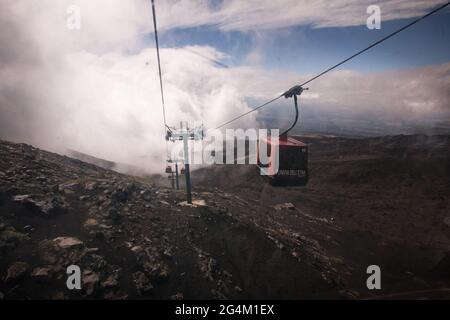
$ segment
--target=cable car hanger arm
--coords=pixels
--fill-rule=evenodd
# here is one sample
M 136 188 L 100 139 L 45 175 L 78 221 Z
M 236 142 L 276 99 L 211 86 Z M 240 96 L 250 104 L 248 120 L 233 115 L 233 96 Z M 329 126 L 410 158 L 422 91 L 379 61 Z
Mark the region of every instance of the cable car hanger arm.
M 287 137 L 288 132 L 294 128 L 298 121 L 299 112 L 298 109 L 297 95 L 301 95 L 304 90 L 309 90 L 309 88 L 304 88 L 300 85 L 297 85 L 282 94 L 286 99 L 289 98 L 293 97 L 294 99 L 294 106 L 296 114 L 295 113 L 295 118 L 293 123 L 289 128 L 279 135 L 279 137 Z

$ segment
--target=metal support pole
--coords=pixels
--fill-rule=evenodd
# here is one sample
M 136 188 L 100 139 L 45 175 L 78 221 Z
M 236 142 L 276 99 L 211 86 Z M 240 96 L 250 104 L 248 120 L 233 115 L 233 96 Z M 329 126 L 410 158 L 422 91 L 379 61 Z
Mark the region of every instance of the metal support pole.
M 175 171 L 176 177 L 175 175 L 176 181 L 176 189 L 179 190 L 179 175 L 178 168 L 178 164 L 176 161 L 175 166 Z
M 184 147 L 185 167 L 186 190 L 187 203 L 192 204 L 191 185 L 190 177 L 189 162 L 189 156 L 188 141 L 188 137 L 185 135 L 183 138 Z
M 192 197 L 191 186 L 190 171 L 189 148 L 188 144 L 189 140 L 199 140 L 204 139 L 203 126 L 197 127 L 193 129 L 189 129 L 187 123 L 186 124 L 184 129 L 183 124 L 184 123 L 180 123 L 180 129 L 172 131 L 168 139 L 174 142 L 178 141 L 183 140 L 184 150 L 185 177 L 186 183 L 186 191 L 187 203 L 192 204 Z M 177 159 L 175 162 L 176 166 L 176 175 L 175 177 L 177 190 L 179 186 L 178 173 Z

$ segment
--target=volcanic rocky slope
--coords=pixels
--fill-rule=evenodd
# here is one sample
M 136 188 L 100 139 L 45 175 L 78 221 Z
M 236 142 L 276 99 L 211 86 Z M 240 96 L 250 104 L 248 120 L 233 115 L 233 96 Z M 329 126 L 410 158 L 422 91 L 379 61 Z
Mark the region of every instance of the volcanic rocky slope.
M 183 193 L 153 185 L 145 179 L 124 175 L 73 159 L 40 150 L 28 145 L 1 141 L 0 149 L 0 298 L 11 299 L 131 299 L 150 298 L 154 299 L 231 298 L 300 298 L 339 297 L 338 290 L 322 277 L 321 272 L 281 250 L 269 235 L 252 224 L 233 218 L 233 210 L 246 211 L 247 203 L 236 196 L 219 192 L 194 193 L 197 205 L 186 205 Z M 82 272 L 82 290 L 67 289 L 67 266 L 78 265 Z
M 158 179 L 129 176 L 22 144 L 0 141 L 0 298 L 11 299 L 189 299 L 204 298 L 227 299 L 256 298 L 294 299 L 299 298 L 369 298 L 373 297 L 448 298 L 450 282 L 449 149 L 449 136 L 399 136 L 356 140 L 317 136 L 303 138 L 310 146 L 310 180 L 307 187 L 270 187 L 253 166 L 222 165 L 193 171 L 195 205 L 186 205 L 183 192 L 155 184 Z M 382 290 L 372 291 L 366 288 L 366 267 L 373 264 L 380 265 L 382 272 Z M 82 290 L 68 290 L 66 267 L 78 265 L 82 272 Z
M 403 135 L 356 139 L 314 135 L 300 138 L 309 145 L 309 181 L 307 187 L 272 187 L 250 166 L 223 165 L 203 169 L 195 173 L 194 184 L 207 190 L 222 190 L 240 196 L 248 202 L 247 211 L 235 211 L 234 218 L 246 221 L 250 220 L 273 237 L 286 250 L 312 264 L 348 296 L 359 298 L 450 298 L 450 136 Z M 368 290 L 366 284 L 368 265 L 377 265 L 381 268 L 382 280 L 382 290 Z

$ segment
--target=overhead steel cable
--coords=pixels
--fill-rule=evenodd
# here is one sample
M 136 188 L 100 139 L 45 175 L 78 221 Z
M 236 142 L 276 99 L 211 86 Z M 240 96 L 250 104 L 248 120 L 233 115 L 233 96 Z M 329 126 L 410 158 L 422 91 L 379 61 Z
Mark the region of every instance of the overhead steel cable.
M 353 55 L 331 67 L 305 82 L 299 85 L 301 86 L 305 85 L 320 77 L 352 59 L 361 54 L 381 43 L 401 32 L 406 29 L 426 18 L 450 5 L 450 2 L 447 3 L 439 7 L 425 15 L 415 20 L 399 29 L 392 33 L 379 40 L 362 50 L 361 50 Z
M 161 97 L 163 113 L 164 126 L 170 131 L 171 131 L 170 127 L 167 124 L 166 120 L 165 103 L 163 86 L 162 77 L 161 64 L 160 62 L 159 45 L 156 18 L 156 13 L 154 0 L 151 0 L 152 6 L 153 22 L 156 47 L 157 58 L 159 74 L 160 89 L 161 93 Z
M 158 65 L 159 75 L 160 86 L 161 96 L 163 115 L 164 127 L 164 131 L 166 131 L 166 129 L 170 132 L 172 132 L 171 128 L 167 125 L 165 107 L 165 103 L 162 76 L 160 59 L 159 48 L 159 44 L 157 31 L 156 14 L 154 0 L 151 0 L 152 8 L 153 22 L 155 39 Z M 169 148 L 167 140 L 165 138 L 166 155 L 168 160 L 169 158 L 170 160 Z
M 310 79 L 306 81 L 299 85 L 301 87 L 313 81 L 329 72 L 363 53 L 385 41 L 417 23 L 441 10 L 450 5 L 450 2 L 448 2 L 426 14 L 397 30 L 377 41 L 365 48 L 327 69 Z M 226 125 L 235 121 L 245 116 L 262 108 L 284 96 L 284 93 L 277 97 L 261 105 L 226 122 L 217 127 L 216 129 L 219 129 Z

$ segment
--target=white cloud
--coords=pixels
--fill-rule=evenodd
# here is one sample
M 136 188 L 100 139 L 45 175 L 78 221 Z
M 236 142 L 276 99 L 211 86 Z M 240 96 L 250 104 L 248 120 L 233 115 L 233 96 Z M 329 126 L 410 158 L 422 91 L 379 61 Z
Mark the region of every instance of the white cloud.
M 450 129 L 450 71 L 450 63 L 403 70 L 395 70 L 364 74 L 356 71 L 342 70 L 331 72 L 327 76 L 318 79 L 309 85 L 310 90 L 304 93 L 299 100 L 301 111 L 301 124 L 296 128 L 297 132 L 317 132 L 327 128 L 328 133 L 351 132 L 357 133 L 387 134 L 435 132 L 448 133 Z M 283 99 L 261 112 L 261 118 L 267 126 L 287 126 L 292 112 L 292 101 L 287 101 Z M 311 77 L 302 75 L 296 79 L 297 83 Z
M 380 0 L 375 3 L 371 0 L 317 0 L 313 1 L 303 0 L 280 0 L 276 1 L 270 0 L 235 0 L 223 1 L 220 6 L 216 7 L 205 5 L 206 2 L 201 0 L 183 1 L 158 1 L 158 5 L 162 28 L 167 29 L 181 27 L 193 27 L 201 25 L 213 25 L 225 31 L 242 31 L 279 28 L 302 25 L 309 25 L 316 28 L 329 27 L 339 27 L 365 25 L 368 17 L 366 10 L 369 5 L 375 4 L 381 6 L 382 22 L 398 19 L 416 17 L 424 14 L 437 5 L 445 3 L 447 0 Z
M 82 29 L 78 31 L 68 31 L 65 21 L 65 3 L 45 0 L 36 5 L 24 0 L 7 1 L 0 4 L 0 27 L 5 31 L 0 38 L 0 113 L 0 133 L 2 137 L 30 143 L 57 151 L 68 148 L 113 160 L 133 164 L 156 171 L 164 165 L 164 134 L 155 50 L 151 47 L 131 54 L 121 49 L 144 47 L 145 43 L 140 43 L 140 31 L 144 24 L 138 19 L 129 20 L 127 14 L 139 15 L 120 1 L 115 1 L 116 9 L 101 10 L 107 1 L 82 1 Z M 224 58 L 224 54 L 209 47 L 192 47 L 186 49 L 161 49 L 161 55 L 169 125 L 177 125 L 180 120 L 187 121 L 201 120 L 212 125 L 225 118 L 248 110 L 244 94 L 250 78 L 264 72 L 258 69 L 246 68 L 227 69 L 216 65 L 210 60 Z M 244 120 L 246 124 L 252 124 L 252 116 Z
M 426 67 L 403 70 L 397 70 L 366 74 L 353 71 L 338 71 L 330 74 L 326 77 L 320 78 L 311 85 L 312 92 L 317 92 L 321 105 L 335 109 L 338 104 L 343 112 L 365 112 L 384 114 L 388 117 L 393 117 L 407 119 L 411 117 L 423 116 L 434 112 L 449 111 L 450 92 L 447 90 L 450 86 L 450 63 L 440 65 L 435 65 Z
M 142 40 L 142 34 L 151 29 L 149 1 L 96 0 L 60 1 L 42 0 L 37 4 L 24 0 L 3 0 L 0 5 L 0 101 L 0 136 L 56 150 L 70 148 L 108 159 L 136 165 L 154 171 L 159 171 L 164 167 L 165 154 L 164 137 L 155 50 Z M 224 58 L 224 54 L 210 47 L 197 46 L 184 49 L 161 49 L 161 55 L 169 124 L 176 125 L 180 121 L 202 121 L 211 128 L 249 109 L 246 97 L 261 101 L 272 97 L 307 77 L 245 66 L 230 68 L 219 67 L 213 60 Z M 368 112 L 373 109 L 384 110 L 393 114 L 420 114 L 448 108 L 449 64 L 416 70 L 369 75 L 346 71 L 336 72 L 314 83 L 305 99 L 325 110 L 343 110 L 349 113 L 358 108 Z M 261 20 L 273 27 L 282 25 L 281 20 L 291 23 L 298 18 L 283 16 L 296 10 L 307 17 L 308 7 L 301 9 L 284 8 L 283 13 L 273 11 L 272 16 L 282 15 L 267 22 L 266 10 L 276 10 L 267 1 L 253 8 L 244 2 L 224 2 L 223 13 L 210 15 L 211 8 L 194 1 L 183 1 L 178 5 L 157 1 L 161 24 L 169 27 L 218 23 L 222 29 L 258 27 L 252 12 L 260 10 Z M 81 5 L 82 27 L 80 31 L 67 31 L 65 20 L 66 5 L 76 3 Z M 236 123 L 236 126 L 255 126 L 255 113 Z M 323 14 L 321 19 L 312 19 L 316 25 L 325 25 L 328 18 Z M 252 17 L 253 25 L 244 25 L 244 16 Z M 416 2 L 422 6 L 411 11 L 423 10 L 429 2 Z M 344 10 L 336 1 L 330 10 Z M 316 5 L 325 5 L 319 1 Z

